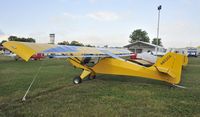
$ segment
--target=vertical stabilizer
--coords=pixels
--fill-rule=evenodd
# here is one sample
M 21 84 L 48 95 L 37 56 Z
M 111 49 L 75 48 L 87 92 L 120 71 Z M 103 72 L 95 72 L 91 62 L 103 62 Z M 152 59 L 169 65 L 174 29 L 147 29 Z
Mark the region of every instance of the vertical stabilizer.
M 171 83 L 172 82 L 174 84 L 178 84 L 180 82 L 181 78 L 182 67 L 183 65 L 187 65 L 188 60 L 187 57 L 181 54 L 179 54 L 170 52 L 168 53 L 161 58 L 157 60 L 156 64 L 155 65 L 155 66 L 158 70 L 159 71 L 163 73 L 166 73 L 172 77 L 172 79 L 169 79 Z

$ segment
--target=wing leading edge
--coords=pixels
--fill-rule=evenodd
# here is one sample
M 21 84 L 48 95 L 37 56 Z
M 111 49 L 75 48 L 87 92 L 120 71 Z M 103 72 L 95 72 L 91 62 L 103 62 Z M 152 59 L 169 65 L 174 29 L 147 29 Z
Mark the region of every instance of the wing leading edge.
M 3 42 L 3 46 L 9 50 L 13 52 L 19 56 L 26 61 L 27 61 L 31 58 L 30 57 L 37 53 L 51 54 L 58 55 L 62 56 L 63 58 L 72 57 L 110 57 L 117 58 L 120 56 L 130 56 L 131 54 L 131 52 L 125 49 L 111 48 L 101 48 L 89 47 L 75 46 L 61 45 L 43 44 L 31 43 L 23 42 L 9 41 L 4 43 Z

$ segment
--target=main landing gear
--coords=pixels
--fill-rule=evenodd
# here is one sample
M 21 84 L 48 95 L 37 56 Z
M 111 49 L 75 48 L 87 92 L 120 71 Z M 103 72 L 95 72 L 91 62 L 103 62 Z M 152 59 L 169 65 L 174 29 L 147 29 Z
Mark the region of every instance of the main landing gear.
M 73 81 L 74 84 L 78 84 L 82 83 L 82 80 L 80 76 L 78 76 L 74 78 Z M 90 80 L 96 79 L 96 75 L 89 75 L 88 78 Z
M 79 77 L 75 77 L 73 80 L 73 83 L 76 84 L 78 84 L 82 82 L 82 79 L 78 76 Z
M 96 78 L 96 74 L 94 70 L 93 72 L 93 69 L 85 64 L 85 60 L 84 63 L 80 60 L 77 58 L 70 58 L 69 60 L 71 64 L 77 68 L 79 68 L 83 70 L 83 71 L 80 76 L 78 76 L 73 79 L 73 83 L 75 84 L 79 84 L 83 81 L 82 80 L 86 78 L 91 79 L 95 79 Z

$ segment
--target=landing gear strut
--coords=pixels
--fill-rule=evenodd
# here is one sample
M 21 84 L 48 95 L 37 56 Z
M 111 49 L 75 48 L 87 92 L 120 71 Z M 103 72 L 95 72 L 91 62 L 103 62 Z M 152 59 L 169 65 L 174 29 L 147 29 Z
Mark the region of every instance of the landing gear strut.
M 81 63 L 83 62 L 76 58 L 71 58 L 69 59 L 71 63 L 72 64 L 76 67 L 82 69 L 83 71 L 80 76 L 74 78 L 73 81 L 74 84 L 80 84 L 81 83 L 83 79 L 87 78 L 91 79 L 95 79 L 96 76 L 94 71 L 88 66 L 84 64 Z

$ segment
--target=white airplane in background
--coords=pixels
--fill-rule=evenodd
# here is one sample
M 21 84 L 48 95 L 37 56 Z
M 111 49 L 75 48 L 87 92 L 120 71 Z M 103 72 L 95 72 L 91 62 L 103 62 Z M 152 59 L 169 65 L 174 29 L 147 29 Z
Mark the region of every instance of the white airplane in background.
M 150 52 L 144 52 L 136 54 L 135 53 L 135 57 L 133 57 L 133 60 L 137 62 L 148 64 L 152 64 L 156 63 L 157 59 L 160 57 L 164 56 L 166 53 L 162 52 L 157 52 L 157 55 L 156 52 L 148 51 Z

